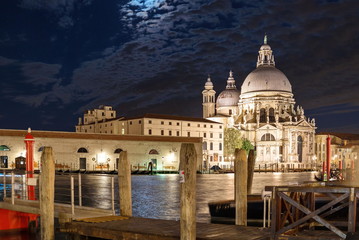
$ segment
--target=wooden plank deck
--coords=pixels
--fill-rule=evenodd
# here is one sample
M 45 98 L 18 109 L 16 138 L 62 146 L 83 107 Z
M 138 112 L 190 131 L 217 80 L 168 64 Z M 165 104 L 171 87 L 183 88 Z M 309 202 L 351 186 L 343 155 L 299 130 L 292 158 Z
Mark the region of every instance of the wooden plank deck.
M 112 216 L 112 211 L 110 210 L 86 207 L 75 206 L 75 214 L 76 215 L 72 216 L 72 212 L 71 205 L 67 204 L 55 203 L 54 208 L 55 206 L 55 217 L 58 218 L 59 216 L 74 220 L 79 219 L 95 217 L 108 216 Z M 7 198 L 2 202 L 0 202 L 0 209 L 6 209 L 16 211 L 36 214 L 40 214 L 40 204 L 38 200 L 27 200 L 15 199 L 15 204 L 11 204 L 11 199 Z
M 104 222 L 96 222 L 92 223 L 80 221 L 76 221 L 64 223 L 59 231 L 74 233 L 84 236 L 101 238 L 106 239 L 114 239 L 119 240 L 124 239 L 128 240 L 137 239 L 160 240 L 169 240 L 180 239 L 180 222 L 178 221 L 131 217 L 119 220 Z M 197 223 L 197 239 L 202 240 L 263 240 L 270 239 L 270 233 L 268 229 L 264 229 L 257 227 L 249 227 L 230 225 L 217 224 L 201 223 Z

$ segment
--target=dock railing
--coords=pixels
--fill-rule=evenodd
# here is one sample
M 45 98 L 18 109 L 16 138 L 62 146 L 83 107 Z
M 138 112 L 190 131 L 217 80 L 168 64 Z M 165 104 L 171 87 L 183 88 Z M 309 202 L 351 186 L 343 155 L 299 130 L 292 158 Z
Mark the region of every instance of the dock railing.
M 55 181 L 61 181 L 61 184 L 55 184 L 55 204 L 60 204 L 64 206 L 68 205 L 71 209 L 71 214 L 74 218 L 77 209 L 92 208 L 110 210 L 114 216 L 115 214 L 115 181 L 113 175 L 105 175 L 91 174 L 91 177 L 98 176 L 105 183 L 97 184 L 101 189 L 93 189 L 92 185 L 83 180 L 83 174 L 80 173 L 76 174 L 66 174 L 56 175 Z M 24 203 L 25 202 L 20 200 L 38 201 L 40 195 L 39 182 L 41 179 L 41 174 L 29 173 L 24 171 L 14 170 L 3 170 L 0 174 L 1 179 L 0 184 L 0 201 L 10 202 L 13 206 L 18 202 Z M 95 190 L 99 190 L 102 192 L 106 192 L 106 195 L 101 196 L 101 204 L 96 204 L 94 201 Z M 34 192 L 34 199 L 29 199 L 28 194 L 29 190 L 31 185 Z M 35 181 L 29 181 L 26 178 L 26 174 L 32 174 Z
M 357 202 L 359 188 L 348 186 L 325 186 L 318 184 L 312 184 L 314 185 L 299 186 L 266 187 L 266 191 L 272 190 L 272 210 L 271 231 L 274 239 L 278 239 L 281 234 L 294 234 L 303 229 L 308 228 L 313 231 L 317 226 L 325 227 L 340 237 L 345 239 L 347 235 L 345 232 L 355 233 L 356 224 Z M 347 231 L 341 230 L 345 227 Z

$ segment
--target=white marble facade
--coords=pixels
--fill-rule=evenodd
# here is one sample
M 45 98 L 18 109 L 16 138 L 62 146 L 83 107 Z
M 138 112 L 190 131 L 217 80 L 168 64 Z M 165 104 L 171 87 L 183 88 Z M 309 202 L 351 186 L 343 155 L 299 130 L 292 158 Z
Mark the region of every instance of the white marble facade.
M 242 84 L 240 92 L 236 86 L 232 71 L 230 72 L 225 91 L 221 92 L 215 101 L 215 93 L 210 77 L 205 84 L 205 89 L 202 93 L 203 99 L 208 101 L 203 101 L 203 117 L 215 121 L 224 123 L 226 127 L 238 129 L 243 137 L 251 141 L 256 149 L 256 164 L 284 164 L 288 163 L 301 164 L 314 164 L 315 160 L 315 119 L 311 120 L 304 115 L 304 110 L 301 106 L 295 105 L 295 101 L 291 85 L 286 75 L 275 67 L 274 56 L 270 46 L 268 46 L 266 36 L 264 43 L 260 48 L 257 62 L 257 66 L 245 79 Z

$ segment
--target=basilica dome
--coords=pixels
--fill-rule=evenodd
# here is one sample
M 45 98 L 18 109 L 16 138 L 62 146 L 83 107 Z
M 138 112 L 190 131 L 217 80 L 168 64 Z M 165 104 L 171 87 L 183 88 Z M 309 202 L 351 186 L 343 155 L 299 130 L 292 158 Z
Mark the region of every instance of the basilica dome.
M 287 92 L 292 93 L 292 88 L 288 78 L 284 75 L 285 74 L 273 66 L 267 66 L 263 65 L 258 67 L 248 75 L 242 85 L 241 90 L 242 94 L 250 92 L 269 91 L 274 91 Z
M 222 107 L 237 106 L 238 104 L 239 99 L 240 95 L 240 91 L 236 89 L 225 89 L 225 90 L 221 92 L 217 98 L 216 106 L 218 107 Z

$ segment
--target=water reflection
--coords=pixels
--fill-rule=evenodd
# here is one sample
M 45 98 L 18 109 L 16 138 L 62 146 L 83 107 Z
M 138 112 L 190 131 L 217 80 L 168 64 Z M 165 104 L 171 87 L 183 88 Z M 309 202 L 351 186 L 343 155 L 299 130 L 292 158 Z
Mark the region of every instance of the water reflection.
M 180 185 L 178 175 L 169 175 L 132 175 L 132 191 L 133 215 L 140 217 L 165 219 L 178 220 L 180 213 Z M 196 191 L 197 209 L 197 221 L 202 222 L 210 222 L 209 210 L 207 206 L 208 202 L 214 201 L 234 199 L 234 174 L 205 174 L 197 176 L 197 187 Z M 82 175 L 82 183 L 83 205 L 107 209 L 111 209 L 111 177 L 114 176 L 115 186 L 115 204 L 116 212 L 119 213 L 118 202 L 118 187 L 116 175 Z M 305 173 L 255 173 L 253 182 L 252 193 L 256 193 L 260 194 L 265 185 L 281 185 L 303 183 L 301 182 L 314 180 L 314 172 L 307 172 Z M 70 178 L 66 175 L 56 175 L 56 191 L 55 198 L 57 202 L 70 203 Z M 75 196 L 76 204 L 78 204 L 78 176 L 75 174 Z M 0 236 L 3 239 L 21 239 L 19 238 L 4 238 Z M 2 194 L 0 191 L 0 197 L 2 200 Z

